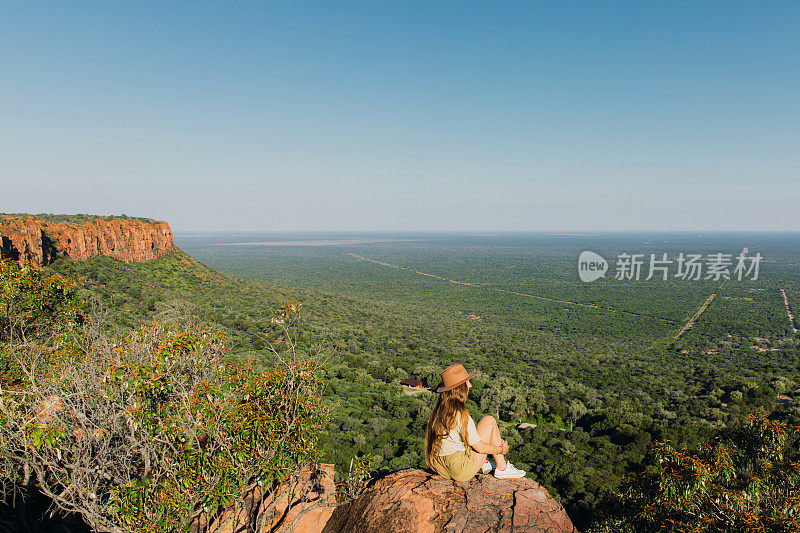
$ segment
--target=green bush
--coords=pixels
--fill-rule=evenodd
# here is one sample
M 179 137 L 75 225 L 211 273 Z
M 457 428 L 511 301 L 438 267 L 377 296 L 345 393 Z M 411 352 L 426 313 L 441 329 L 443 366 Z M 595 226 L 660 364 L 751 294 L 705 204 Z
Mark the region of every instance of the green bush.
M 800 464 L 792 460 L 790 453 L 796 445 L 798 429 L 763 416 L 749 415 L 741 428 L 721 431 L 715 441 L 701 445 L 695 453 L 676 449 L 664 441 L 654 444 L 648 455 L 648 468 L 642 473 L 626 480 L 621 490 L 619 516 L 615 521 L 613 529 L 648 532 L 655 531 L 710 531 L 789 532 L 800 530 L 800 503 L 796 497 L 800 485 Z
M 263 369 L 250 360 L 228 358 L 226 333 L 196 324 L 190 317 L 178 323 L 149 322 L 118 339 L 85 327 L 60 344 L 51 346 L 47 364 L 42 364 L 42 344 L 20 340 L 13 348 L 22 370 L 20 383 L 0 389 L 0 483 L 7 491 L 32 484 L 64 512 L 79 513 L 91 528 L 102 531 L 183 531 L 201 515 L 208 519 L 257 486 L 268 490 L 301 465 L 319 461 L 318 439 L 328 414 L 321 402 L 320 368 L 314 360 L 297 352 L 296 322 L 300 306 L 295 301 L 273 315 L 284 331 L 275 368 Z M 20 269 L 5 265 L 1 301 L 25 304 L 7 306 L 4 314 L 12 334 L 2 340 L 6 350 L 16 328 L 45 332 L 45 316 L 52 322 L 52 333 L 75 322 L 72 288 L 54 279 L 45 280 L 36 269 Z
M 0 260 L 0 341 L 4 344 L 17 344 L 25 342 L 41 342 L 65 331 L 71 326 L 82 322 L 81 301 L 77 294 L 77 288 L 73 282 L 58 274 L 48 274 L 43 270 L 33 265 L 21 266 L 14 261 Z

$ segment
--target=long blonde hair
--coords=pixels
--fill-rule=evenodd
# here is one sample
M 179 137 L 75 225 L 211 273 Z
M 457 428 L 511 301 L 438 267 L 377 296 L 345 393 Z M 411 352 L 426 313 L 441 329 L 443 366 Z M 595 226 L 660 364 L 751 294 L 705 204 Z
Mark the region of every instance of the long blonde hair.
M 426 461 L 430 467 L 430 458 L 439 452 L 441 445 L 442 439 L 446 437 L 454 427 L 456 423 L 456 419 L 460 414 L 460 428 L 459 432 L 464 443 L 468 443 L 468 420 L 469 416 L 466 404 L 469 388 L 465 382 L 454 388 L 440 393 L 435 406 L 430 416 L 426 432 Z

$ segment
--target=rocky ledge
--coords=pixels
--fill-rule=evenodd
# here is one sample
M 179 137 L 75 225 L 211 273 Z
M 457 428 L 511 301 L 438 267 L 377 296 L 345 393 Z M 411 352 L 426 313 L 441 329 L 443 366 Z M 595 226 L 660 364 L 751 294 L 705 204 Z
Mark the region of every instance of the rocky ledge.
M 202 514 L 195 519 L 190 528 L 191 533 L 243 533 L 269 531 L 275 533 L 301 532 L 306 533 L 469 533 L 510 532 L 577 533 L 564 509 L 542 486 L 530 479 L 500 480 L 482 473 L 468 482 L 454 482 L 420 469 L 407 469 L 371 481 L 357 498 L 343 503 L 336 501 L 336 491 L 333 481 L 333 465 L 321 465 L 315 470 L 304 469 L 293 475 L 289 481 L 274 487 L 264 495 L 257 489 L 248 493 L 240 504 L 212 517 Z
M 407 469 L 373 481 L 358 498 L 337 507 L 323 529 L 324 532 L 391 532 L 395 533 L 428 532 L 476 533 L 481 532 L 545 532 L 550 533 L 577 532 L 563 507 L 542 486 L 530 479 L 499 480 L 489 475 L 481 474 L 469 482 L 454 482 L 419 469 Z

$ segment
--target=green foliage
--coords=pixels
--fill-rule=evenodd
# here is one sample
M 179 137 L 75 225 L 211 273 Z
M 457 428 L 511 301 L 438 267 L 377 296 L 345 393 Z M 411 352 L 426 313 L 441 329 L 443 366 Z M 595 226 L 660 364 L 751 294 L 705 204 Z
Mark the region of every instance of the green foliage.
M 357 456 L 352 458 L 350 464 L 350 468 L 346 477 L 342 483 L 337 487 L 339 493 L 338 497 L 340 501 L 343 500 L 355 498 L 363 491 L 367 481 L 372 476 L 372 457 L 367 453 L 366 455 Z
M 786 424 L 760 416 L 750 415 L 740 429 L 721 431 L 714 442 L 704 443 L 693 453 L 677 449 L 665 442 L 656 443 L 649 454 L 646 471 L 626 481 L 622 488 L 620 517 L 616 520 L 616 525 L 625 525 L 636 531 L 717 531 L 785 532 L 800 530 L 800 502 L 796 496 L 800 485 L 800 464 L 791 458 L 791 454 L 797 443 L 799 427 L 788 428 Z
M 212 516 L 255 487 L 271 487 L 300 465 L 319 462 L 319 438 L 328 413 L 320 397 L 322 367 L 296 348 L 300 304 L 294 301 L 271 315 L 280 322 L 282 335 L 277 336 L 282 346 L 273 369 L 249 358 L 229 357 L 227 333 L 188 322 L 148 322 L 117 338 L 86 329 L 74 332 L 80 342 L 69 345 L 70 351 L 41 365 L 41 345 L 24 343 L 17 347 L 25 370 L 22 381 L 14 390 L 0 390 L 0 482 L 6 489 L 15 484 L 26 484 L 31 475 L 38 489 L 63 511 L 80 513 L 93 529 L 124 528 L 129 531 L 167 532 L 185 528 L 201 515 Z M 30 290 L 57 288 L 56 281 L 33 276 L 35 282 L 10 283 L 30 274 L 23 269 L 9 283 L 11 297 Z M 21 300 L 37 312 L 23 313 L 29 330 L 40 323 L 37 318 L 50 300 L 28 294 Z M 52 331 L 64 327 L 77 315 L 48 308 Z M 72 353 L 76 345 L 84 349 L 80 354 Z
M 32 265 L 21 266 L 15 262 L 2 260 L 0 264 L 0 342 L 12 344 L 24 342 L 38 341 L 58 334 L 82 320 L 81 305 L 75 284 L 59 274 L 48 275 L 44 270 Z
M 0 260 L 0 383 L 12 382 L 21 379 L 21 371 L 15 357 L 16 350 L 21 344 L 29 343 L 40 345 L 43 354 L 47 354 L 55 347 L 61 347 L 67 340 L 67 334 L 74 326 L 83 322 L 82 305 L 75 284 L 59 274 L 51 274 L 33 265 L 20 266 L 17 262 Z
M 109 378 L 110 387 L 124 391 L 123 401 L 130 406 L 131 420 L 145 431 L 153 441 L 166 443 L 157 452 L 150 470 L 129 484 L 113 488 L 112 509 L 124 526 L 134 531 L 171 531 L 175 524 L 185 523 L 199 505 L 207 512 L 213 512 L 228 505 L 255 484 L 266 485 L 282 480 L 294 466 L 318 461 L 317 443 L 325 415 L 318 396 L 320 386 L 318 365 L 310 360 L 285 362 L 271 371 L 260 370 L 251 362 L 225 361 L 224 335 L 214 331 L 162 333 L 163 325 L 155 324 L 148 328 L 138 328 L 133 334 L 136 343 L 149 342 L 152 356 L 149 364 L 116 368 Z M 174 375 L 202 375 L 204 379 L 175 381 Z M 187 381 L 195 383 L 189 397 L 181 394 Z

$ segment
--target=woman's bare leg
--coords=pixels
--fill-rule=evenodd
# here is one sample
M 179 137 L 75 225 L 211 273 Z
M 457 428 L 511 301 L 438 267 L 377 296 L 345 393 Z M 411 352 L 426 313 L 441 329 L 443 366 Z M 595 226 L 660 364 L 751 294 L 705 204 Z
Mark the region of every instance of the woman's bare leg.
M 497 423 L 494 417 L 487 415 L 482 418 L 478 423 L 476 427 L 482 441 L 489 443 L 495 446 L 500 446 L 501 440 L 500 431 Z M 505 470 L 506 466 L 506 461 L 503 454 L 493 454 L 498 470 Z

